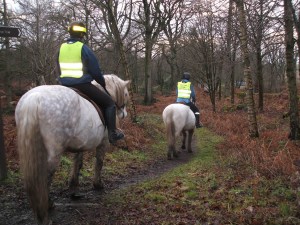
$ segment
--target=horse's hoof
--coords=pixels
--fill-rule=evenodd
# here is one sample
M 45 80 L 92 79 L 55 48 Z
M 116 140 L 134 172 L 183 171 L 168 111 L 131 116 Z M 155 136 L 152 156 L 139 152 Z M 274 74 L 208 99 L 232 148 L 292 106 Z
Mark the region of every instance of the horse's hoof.
M 50 210 L 50 211 L 54 209 L 55 208 L 55 204 L 53 200 L 49 199 L 48 202 L 48 210 Z
M 38 224 L 45 225 L 52 225 L 53 224 L 52 220 L 48 219 L 44 219 L 44 220 L 39 222 Z
M 78 200 L 84 198 L 84 195 L 79 193 L 72 193 L 70 196 L 72 200 Z
M 102 182 L 101 183 L 95 184 L 94 182 L 94 185 L 93 183 L 94 189 L 99 191 L 104 189 L 104 186 Z

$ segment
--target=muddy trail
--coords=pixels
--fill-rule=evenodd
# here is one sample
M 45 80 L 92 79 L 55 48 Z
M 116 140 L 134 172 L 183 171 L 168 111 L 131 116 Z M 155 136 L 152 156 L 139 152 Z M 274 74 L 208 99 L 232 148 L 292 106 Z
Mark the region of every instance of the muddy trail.
M 187 163 L 192 159 L 193 155 L 185 150 L 182 150 L 178 158 L 171 160 L 167 160 L 167 158 L 160 159 L 139 170 L 131 170 L 133 171 L 130 175 L 114 177 L 104 181 L 105 187 L 103 191 L 95 191 L 92 186 L 92 178 L 91 178 L 80 183 L 80 192 L 82 195 L 81 199 L 72 200 L 69 195 L 67 184 L 62 187 L 51 187 L 50 192 L 50 198 L 55 202 L 55 207 L 51 212 L 50 216 L 52 220 L 52 225 L 65 225 L 104 224 L 117 224 L 114 223 L 113 212 L 105 204 L 103 200 L 106 196 L 111 194 L 113 190 L 118 190 L 152 179 L 156 178 L 178 166 Z M 33 225 L 37 223 L 34 220 L 33 214 L 28 202 L 27 196 L 22 187 L 21 182 L 11 184 L 1 184 L 0 189 L 1 196 L 0 197 L 0 225 Z M 198 150 L 193 142 L 192 147 L 194 151 Z

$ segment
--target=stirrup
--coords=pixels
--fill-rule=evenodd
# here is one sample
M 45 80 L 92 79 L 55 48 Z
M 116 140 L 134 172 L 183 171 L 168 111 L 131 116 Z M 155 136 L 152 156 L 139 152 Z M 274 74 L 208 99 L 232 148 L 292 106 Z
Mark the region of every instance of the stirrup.
M 202 123 L 197 124 L 195 125 L 197 129 L 198 128 L 202 128 L 203 127 Z
M 120 130 L 117 129 L 115 130 L 110 134 L 109 138 L 109 142 L 112 144 L 114 144 L 119 140 L 123 139 L 125 136 Z

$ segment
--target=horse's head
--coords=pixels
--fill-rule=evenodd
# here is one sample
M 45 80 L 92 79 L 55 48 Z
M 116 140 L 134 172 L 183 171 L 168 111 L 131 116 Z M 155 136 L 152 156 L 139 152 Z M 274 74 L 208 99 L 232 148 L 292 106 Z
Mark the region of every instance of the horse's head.
M 117 109 L 117 116 L 120 118 L 125 118 L 127 115 L 126 106 L 129 100 L 129 95 L 128 88 L 131 81 L 129 80 L 125 81 L 119 78 L 118 76 L 112 74 L 110 75 L 104 75 L 106 86 L 107 91 L 109 92 L 113 100 L 115 101 Z M 92 83 L 95 84 L 95 82 Z

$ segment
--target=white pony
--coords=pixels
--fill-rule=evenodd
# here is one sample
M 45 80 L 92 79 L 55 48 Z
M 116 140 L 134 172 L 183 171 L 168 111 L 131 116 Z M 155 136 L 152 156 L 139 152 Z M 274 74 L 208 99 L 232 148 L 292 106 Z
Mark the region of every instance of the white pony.
M 168 159 L 172 159 L 174 155 L 174 157 L 178 157 L 178 152 L 175 147 L 176 139 L 181 133 L 183 136 L 181 148 L 185 150 L 185 145 L 187 134 L 188 132 L 188 143 L 187 141 L 188 152 L 192 152 L 191 143 L 195 127 L 195 116 L 189 106 L 182 104 L 178 103 L 174 103 L 167 106 L 164 110 L 162 114 L 163 120 L 166 127 L 167 134 L 168 150 L 168 154 L 167 152 Z
M 39 224 L 49 224 L 48 210 L 51 206 L 51 202 L 48 198 L 51 182 L 51 178 L 60 162 L 60 157 L 64 151 L 69 151 L 77 153 L 74 158 L 74 165 L 69 182 L 69 186 L 71 190 L 76 190 L 78 185 L 78 177 L 82 162 L 82 152 L 96 150 L 96 157 L 94 179 L 93 184 L 96 189 L 104 188 L 101 179 L 101 172 L 105 151 L 108 144 L 107 130 L 101 120 L 97 111 L 91 102 L 82 97 L 70 88 L 59 85 L 42 85 L 34 88 L 25 93 L 21 98 L 16 106 L 15 115 L 17 130 L 17 140 L 21 169 L 24 178 L 25 188 L 28 194 L 31 206 Z M 108 91 L 111 95 L 117 106 L 117 115 L 124 117 L 127 115 L 126 106 L 129 96 L 127 87 L 130 81 L 124 81 L 115 75 L 105 75 L 106 87 Z M 100 88 L 100 84 L 95 86 Z

